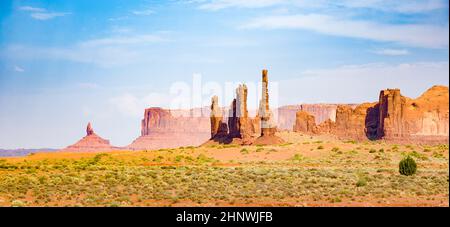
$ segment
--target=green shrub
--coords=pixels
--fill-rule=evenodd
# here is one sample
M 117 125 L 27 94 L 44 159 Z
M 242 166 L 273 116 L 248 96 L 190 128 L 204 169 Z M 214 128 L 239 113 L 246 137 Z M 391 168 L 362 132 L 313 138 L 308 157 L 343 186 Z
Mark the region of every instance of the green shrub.
M 362 187 L 367 185 L 367 181 L 366 178 L 363 177 L 359 178 L 359 179 L 356 184 L 357 187 Z
M 399 164 L 399 170 L 400 174 L 408 176 L 411 175 L 415 174 L 417 169 L 417 165 L 413 158 L 409 156 L 407 156 L 407 157 L 401 160 Z

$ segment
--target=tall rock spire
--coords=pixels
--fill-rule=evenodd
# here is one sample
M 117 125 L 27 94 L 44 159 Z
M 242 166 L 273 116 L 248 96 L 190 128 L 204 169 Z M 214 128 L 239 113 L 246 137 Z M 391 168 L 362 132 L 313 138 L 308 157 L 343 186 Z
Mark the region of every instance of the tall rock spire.
M 95 134 L 94 133 L 94 131 L 92 126 L 90 122 L 89 121 L 86 129 L 86 132 L 87 136 Z

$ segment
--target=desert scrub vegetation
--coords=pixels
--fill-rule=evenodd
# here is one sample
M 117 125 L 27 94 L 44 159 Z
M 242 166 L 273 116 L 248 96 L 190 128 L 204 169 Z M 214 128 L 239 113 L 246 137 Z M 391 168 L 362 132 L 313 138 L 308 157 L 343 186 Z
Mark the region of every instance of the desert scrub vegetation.
M 400 174 L 408 176 L 415 174 L 417 170 L 417 165 L 413 158 L 411 156 L 407 156 L 407 157 L 401 160 L 399 164 L 399 170 Z
M 351 201 L 364 201 L 375 198 L 375 201 L 388 201 L 393 198 L 410 198 L 423 197 L 435 199 L 437 195 L 448 195 L 449 185 L 448 159 L 433 158 L 433 152 L 447 158 L 445 146 L 430 146 L 431 153 L 416 152 L 422 155 L 428 154 L 429 160 L 420 162 L 421 171 L 409 176 L 399 175 L 399 160 L 413 151 L 401 152 L 380 152 L 379 148 L 372 144 L 368 147 L 377 147 L 377 152 L 369 155 L 361 150 L 355 149 L 362 144 L 333 144 L 327 141 L 323 152 L 308 152 L 309 148 L 315 148 L 321 144 L 311 144 L 302 148 L 302 143 L 287 147 L 273 146 L 249 146 L 229 149 L 242 153 L 250 151 L 262 157 L 273 148 L 278 150 L 274 155 L 284 155 L 284 151 L 293 152 L 278 160 L 242 160 L 240 155 L 222 163 L 211 156 L 214 152 L 221 153 L 229 151 L 210 149 L 214 151 L 187 148 L 126 154 L 125 158 L 119 155 L 107 153 L 94 154 L 78 158 L 36 159 L 39 154 L 22 159 L 0 159 L 0 206 L 176 206 L 183 203 L 194 204 L 235 204 L 275 204 L 299 201 L 345 203 Z M 248 159 L 250 155 L 242 157 Z

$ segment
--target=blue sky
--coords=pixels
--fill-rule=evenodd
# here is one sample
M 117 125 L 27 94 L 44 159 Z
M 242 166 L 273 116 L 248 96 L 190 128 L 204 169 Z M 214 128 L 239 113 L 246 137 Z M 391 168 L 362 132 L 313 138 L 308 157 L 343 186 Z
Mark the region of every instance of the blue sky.
M 376 100 L 380 89 L 399 87 L 404 95 L 416 97 L 434 84 L 448 85 L 449 65 L 448 2 L 439 0 L 405 1 L 363 0 L 245 0 L 173 0 L 169 1 L 81 0 L 74 1 L 60 0 L 36 1 L 26 0 L 0 1 L 1 32 L 0 37 L 0 148 L 63 147 L 83 136 L 86 123 L 91 120 L 96 131 L 115 145 L 126 145 L 139 135 L 141 118 L 145 107 L 156 106 L 167 107 L 171 98 L 170 89 L 177 80 L 192 84 L 193 74 L 201 74 L 203 82 L 211 81 L 221 84 L 228 82 L 259 82 L 261 69 L 268 68 L 270 81 L 278 82 L 278 105 L 325 102 L 334 103 L 357 103 Z M 202 94 L 202 99 L 209 101 L 210 94 Z M 226 105 L 230 97 L 225 97 L 222 104 Z M 249 105 L 256 106 L 256 100 Z

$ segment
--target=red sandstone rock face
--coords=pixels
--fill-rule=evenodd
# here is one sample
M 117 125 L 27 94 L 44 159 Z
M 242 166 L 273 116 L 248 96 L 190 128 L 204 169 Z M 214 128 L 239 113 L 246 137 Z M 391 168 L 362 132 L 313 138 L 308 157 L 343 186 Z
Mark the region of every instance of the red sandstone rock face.
M 340 105 L 347 105 L 354 108 L 358 105 L 355 104 L 302 104 L 298 105 L 294 105 L 284 106 L 277 109 L 278 113 L 278 129 L 291 130 L 295 124 L 296 118 L 296 113 L 299 111 L 304 111 L 315 117 L 315 123 L 318 125 L 327 120 L 331 119 L 332 122 L 335 122 L 337 106 Z
M 262 70 L 262 96 L 259 107 L 258 116 L 260 117 L 261 127 L 261 136 L 257 138 L 252 144 L 259 145 L 268 145 L 279 144 L 284 143 L 284 140 L 277 136 L 276 137 L 277 127 L 274 117 L 275 117 L 271 109 L 270 110 L 269 100 L 268 83 L 269 85 L 268 78 L 268 70 Z
M 86 132 L 88 136 L 94 134 L 94 131 L 90 122 L 89 122 L 87 126 Z
M 137 150 L 148 149 L 174 148 L 182 146 L 196 146 L 200 145 L 211 137 L 211 130 L 210 117 L 206 115 L 204 109 L 180 110 L 167 110 L 160 108 L 147 108 L 144 113 L 144 118 L 141 123 L 141 135 L 129 145 L 128 144 L 127 149 Z
M 298 111 L 296 114 L 296 122 L 293 128 L 293 131 L 296 132 L 301 132 L 311 134 L 316 134 L 317 132 L 317 128 L 315 120 L 315 116 L 311 115 L 305 111 Z
M 76 143 L 65 148 L 59 151 L 68 152 L 84 152 L 105 151 L 109 151 L 118 150 L 121 148 L 111 146 L 108 140 L 102 138 L 96 134 L 95 134 L 91 124 L 89 123 L 88 122 L 86 133 L 88 134 Z
M 412 99 L 401 96 L 400 91 L 396 90 L 385 90 L 380 93 L 380 122 L 378 130 L 378 136 L 390 140 L 404 140 L 435 141 L 444 141 L 448 142 L 449 130 L 449 89 L 445 86 L 433 86 L 416 99 Z
M 347 106 L 338 106 L 336 113 L 336 121 L 334 125 L 329 123 L 325 126 L 318 127 L 318 132 L 329 131 L 341 138 L 348 138 L 361 140 L 366 139 L 383 139 L 391 141 L 429 143 L 448 143 L 449 129 L 449 92 L 448 87 L 442 86 L 434 86 L 428 90 L 416 99 L 412 99 L 402 96 L 399 89 L 393 89 L 381 90 L 378 103 L 366 103 L 359 105 L 354 109 Z
M 374 107 L 377 103 L 364 103 L 359 105 L 354 109 L 348 106 L 343 106 L 339 105 L 336 112 L 336 117 L 335 128 L 332 130 L 334 134 L 341 138 L 344 138 L 362 140 L 367 139 L 366 130 L 366 125 L 367 109 Z

